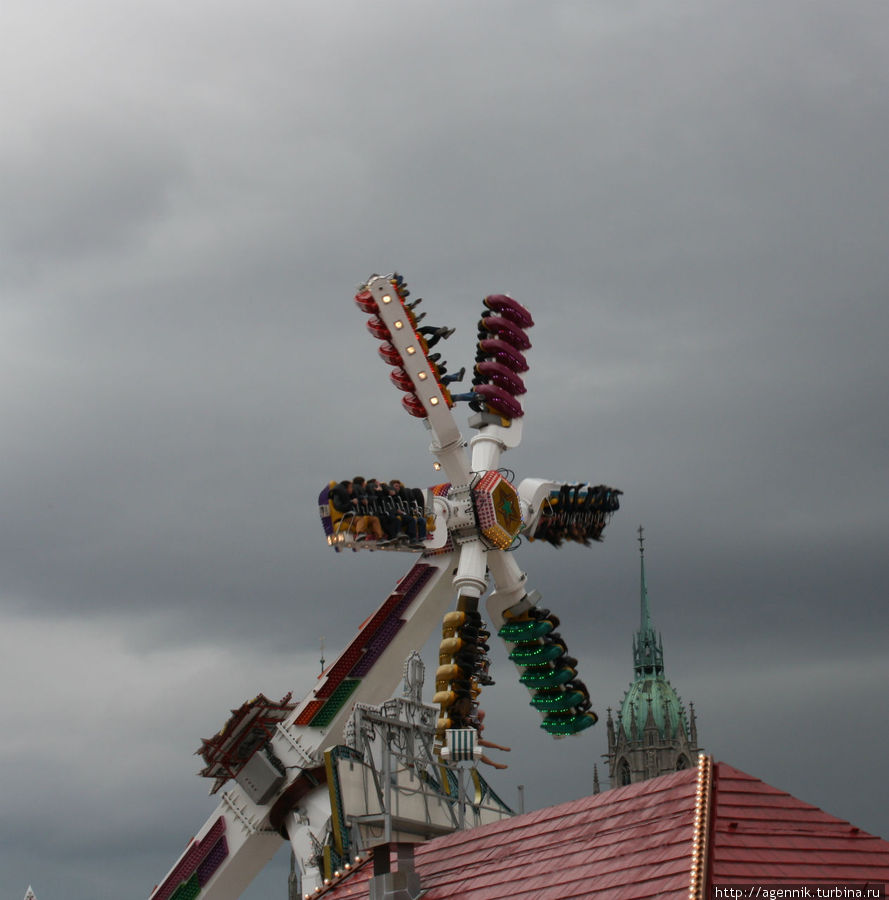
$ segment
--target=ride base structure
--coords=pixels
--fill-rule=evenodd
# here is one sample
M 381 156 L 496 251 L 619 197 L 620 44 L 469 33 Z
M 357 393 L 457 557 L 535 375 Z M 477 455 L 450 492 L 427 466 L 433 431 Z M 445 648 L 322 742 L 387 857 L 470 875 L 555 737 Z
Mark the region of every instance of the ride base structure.
M 404 409 L 429 429 L 434 465 L 447 479 L 429 488 L 412 509 L 402 499 L 375 511 L 392 523 L 412 519 L 426 526 L 410 539 L 382 536 L 372 503 L 363 514 L 335 508 L 332 482 L 320 492 L 319 510 L 327 543 L 335 549 L 413 552 L 415 562 L 305 698 L 293 703 L 290 694 L 275 703 L 261 694 L 235 711 L 218 734 L 202 742 L 203 776 L 213 779 L 212 794 L 234 781 L 221 795 L 219 805 L 151 896 L 149 900 L 236 900 L 286 840 L 316 882 L 306 896 L 316 896 L 365 860 L 374 845 L 423 840 L 434 835 L 512 814 L 476 771 L 486 746 L 479 700 L 483 685 L 494 684 L 489 673 L 489 624 L 503 640 L 547 732 L 556 737 L 578 734 L 597 722 L 589 694 L 558 630 L 559 620 L 530 588 L 513 552 L 523 540 L 596 542 L 618 505 L 619 491 L 607 486 L 528 478 L 516 485 L 500 457 L 521 442 L 524 412 L 520 403 L 532 315 L 510 296 L 499 294 L 484 297 L 470 392 L 454 395 L 448 387 L 458 380 L 430 348 L 453 330 L 420 327 L 405 279 L 397 274 L 371 277 L 355 296 L 401 396 Z M 441 622 L 442 634 L 432 707 L 421 702 L 422 664 L 416 652 Z M 473 438 L 464 440 L 453 414 L 456 401 L 468 401 Z M 391 700 L 402 677 L 405 685 L 401 700 Z

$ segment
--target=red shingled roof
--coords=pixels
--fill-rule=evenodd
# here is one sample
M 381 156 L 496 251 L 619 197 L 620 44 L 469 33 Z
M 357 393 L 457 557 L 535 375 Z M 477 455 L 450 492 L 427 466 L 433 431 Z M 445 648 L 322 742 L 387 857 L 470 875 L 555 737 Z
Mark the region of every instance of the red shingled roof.
M 428 841 L 415 848 L 415 867 L 428 900 L 566 900 L 579 897 L 618 900 L 689 897 L 698 769 L 690 769 Z M 708 853 L 710 866 L 706 897 L 712 884 L 738 883 L 867 882 L 878 884 L 889 882 L 889 844 L 721 762 L 713 765 Z M 327 900 L 367 897 L 372 865 L 365 864 L 320 894 Z
M 711 878 L 712 882 L 800 883 L 889 882 L 889 842 L 868 834 L 844 821 L 723 763 L 715 765 L 716 777 L 715 806 L 711 832 Z

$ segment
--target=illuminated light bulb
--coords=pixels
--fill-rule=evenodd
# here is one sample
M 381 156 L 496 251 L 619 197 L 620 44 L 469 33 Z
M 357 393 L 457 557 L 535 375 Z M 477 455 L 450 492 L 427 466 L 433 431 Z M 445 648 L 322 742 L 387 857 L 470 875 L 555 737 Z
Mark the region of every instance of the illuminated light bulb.
M 409 355 L 413 355 L 416 353 L 416 349 L 414 346 L 410 346 L 406 348 L 406 353 Z
M 404 324 L 402 320 L 398 320 L 393 323 L 395 329 L 397 330 L 401 330 L 404 326 Z
M 391 295 L 386 294 L 388 295 L 384 295 L 381 299 L 381 302 L 385 304 L 389 304 L 390 303 L 392 299 Z
M 421 371 L 421 372 L 417 373 L 418 380 L 419 380 L 423 381 L 427 379 L 427 373 Z
M 433 469 L 438 472 L 441 468 L 441 464 L 438 460 L 433 463 Z
M 434 397 L 431 397 L 429 403 L 430 401 L 430 405 L 434 406 L 438 404 L 439 402 L 438 398 Z
M 356 855 L 354 858 L 355 863 L 357 864 L 361 862 L 362 860 L 363 859 L 359 856 L 361 855 Z
M 348 861 L 344 864 L 344 868 L 346 871 L 350 871 L 351 869 L 351 865 Z

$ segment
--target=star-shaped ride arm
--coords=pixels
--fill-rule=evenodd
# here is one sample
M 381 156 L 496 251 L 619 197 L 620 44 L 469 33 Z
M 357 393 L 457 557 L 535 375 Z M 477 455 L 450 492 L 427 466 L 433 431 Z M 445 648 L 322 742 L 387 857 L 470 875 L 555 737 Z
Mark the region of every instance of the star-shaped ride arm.
M 425 419 L 433 438 L 432 449 L 449 479 L 456 483 L 468 482 L 469 474 L 461 433 L 452 413 L 453 400 L 441 380 L 440 367 L 430 357 L 428 343 L 418 330 L 417 318 L 406 302 L 409 294 L 406 282 L 396 274 L 386 276 L 372 276 L 356 296 L 356 302 L 365 312 L 369 312 L 368 329 L 381 341 L 380 356 L 394 368 L 390 379 L 404 394 L 402 405 L 413 416 Z
M 528 312 L 507 294 L 488 295 L 479 324 L 471 391 L 464 397 L 474 412 L 468 423 L 476 432 L 467 448 L 452 413 L 454 401 L 437 354 L 431 354 L 402 277 L 373 275 L 354 298 L 368 316 L 368 328 L 381 342 L 379 353 L 392 368 L 390 378 L 403 394 L 402 406 L 413 416 L 425 420 L 433 439 L 430 449 L 449 480 L 429 489 L 424 513 L 435 520 L 434 537 L 419 547 L 423 554 L 302 701 L 293 704 L 288 696 L 277 704 L 261 696 L 238 709 L 220 733 L 202 743 L 203 773 L 224 790 L 219 805 L 154 892 L 150 900 L 236 900 L 286 838 L 300 860 L 318 854 L 315 838 L 331 815 L 326 764 L 334 747 L 344 742 L 344 728 L 355 703 L 380 704 L 393 695 L 405 660 L 441 622 L 442 632 L 434 702 L 441 707 L 437 731 L 483 728 L 478 699 L 482 686 L 492 684 L 487 656 L 489 632 L 479 606 L 492 578 L 495 586 L 485 605 L 490 626 L 504 639 L 549 733 L 558 736 L 577 733 L 595 722 L 586 688 L 577 678 L 577 660 L 569 656 L 554 613 L 541 606 L 512 553 L 522 536 L 556 542 L 561 528 L 570 540 L 582 534 L 597 540 L 621 493 L 605 486 L 573 486 L 541 479 L 525 479 L 517 489 L 500 467 L 501 454 L 520 443 L 524 411 L 518 399 L 525 391 L 521 375 L 528 367 L 523 352 L 531 346 L 524 331 L 534 324 Z M 319 510 L 329 543 L 339 550 L 343 521 L 356 513 L 331 501 L 335 481 L 319 497 Z M 386 542 L 377 540 L 353 542 L 372 549 Z

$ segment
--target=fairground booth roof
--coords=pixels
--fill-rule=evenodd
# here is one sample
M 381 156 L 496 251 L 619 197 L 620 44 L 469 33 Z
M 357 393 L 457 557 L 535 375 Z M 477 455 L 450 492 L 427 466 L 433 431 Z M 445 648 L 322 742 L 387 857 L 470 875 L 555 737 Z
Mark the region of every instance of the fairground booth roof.
M 378 847 L 375 858 L 363 860 L 309 896 L 335 900 L 381 896 L 435 900 L 561 900 L 568 898 L 701 898 L 713 896 L 713 886 L 846 885 L 885 891 L 889 876 L 889 843 L 732 767 L 703 756 L 698 766 L 466 831 L 457 832 L 414 846 L 412 861 L 402 847 Z M 406 889 L 382 893 L 373 888 L 374 872 L 396 871 L 407 868 Z

